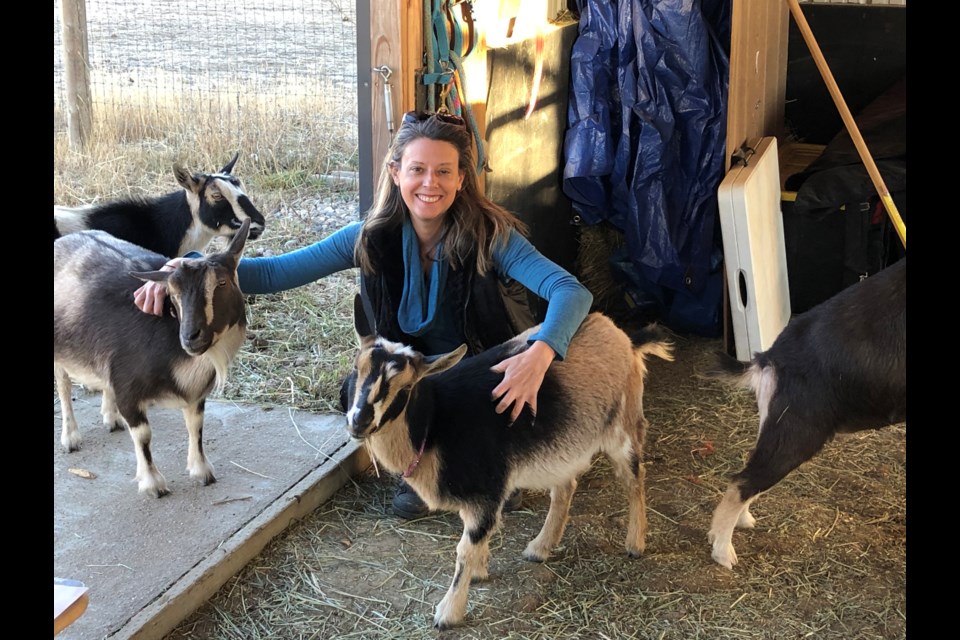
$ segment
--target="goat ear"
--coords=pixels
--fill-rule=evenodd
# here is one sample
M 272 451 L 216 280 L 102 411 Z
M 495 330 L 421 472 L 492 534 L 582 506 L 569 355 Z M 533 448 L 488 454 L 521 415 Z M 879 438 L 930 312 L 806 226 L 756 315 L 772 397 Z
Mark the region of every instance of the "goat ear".
M 363 338 L 372 336 L 373 332 L 370 327 L 370 323 L 365 311 L 363 304 L 362 299 L 360 294 L 355 294 L 354 307 L 354 312 L 355 330 L 362 343 Z
M 423 377 L 443 372 L 451 368 L 455 365 L 463 358 L 467 351 L 467 344 L 461 344 L 456 350 L 440 356 L 433 356 L 425 360 L 426 365 L 423 371 Z
M 184 188 L 195 193 L 199 191 L 200 185 L 199 181 L 194 178 L 193 174 L 181 165 L 174 165 L 173 170 L 177 182 Z
M 239 152 L 236 152 L 234 156 L 220 171 L 220 173 L 230 175 L 234 166 L 237 161 L 239 156 Z
M 245 245 L 251 224 L 250 218 L 244 218 L 239 228 L 234 235 L 226 251 L 226 252 L 234 255 L 238 262 Z
M 129 275 L 143 281 L 152 281 L 164 284 L 166 283 L 172 273 L 167 271 L 147 271 L 145 272 L 129 272 Z

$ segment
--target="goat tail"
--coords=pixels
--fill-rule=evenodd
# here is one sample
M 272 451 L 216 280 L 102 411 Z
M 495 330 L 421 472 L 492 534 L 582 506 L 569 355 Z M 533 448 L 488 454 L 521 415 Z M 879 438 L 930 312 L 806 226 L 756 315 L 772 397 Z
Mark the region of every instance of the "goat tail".
M 630 338 L 636 352 L 643 356 L 654 355 L 666 361 L 674 361 L 673 349 L 673 343 L 668 337 L 665 331 L 660 325 L 653 323 L 631 333 Z
M 719 350 L 715 355 L 715 360 L 713 366 L 705 370 L 700 374 L 702 378 L 716 379 L 735 386 L 754 388 L 755 375 L 758 371 L 754 361 L 742 362 L 725 352 Z

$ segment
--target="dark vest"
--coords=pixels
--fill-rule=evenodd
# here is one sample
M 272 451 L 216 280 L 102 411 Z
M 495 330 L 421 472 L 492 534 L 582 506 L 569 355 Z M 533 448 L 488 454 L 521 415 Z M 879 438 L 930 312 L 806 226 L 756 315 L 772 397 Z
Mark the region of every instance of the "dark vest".
M 484 277 L 468 266 L 457 269 L 449 268 L 444 291 L 440 295 L 458 311 L 455 315 L 457 330 L 468 347 L 468 355 L 473 355 L 507 340 L 535 324 L 528 300 L 526 288 L 517 282 L 503 283 L 491 269 Z M 390 340 L 408 345 L 424 353 L 424 344 L 419 338 L 405 334 L 399 326 L 398 311 L 403 289 L 404 277 L 402 235 L 399 228 L 378 231 L 369 244 L 369 255 L 374 268 L 374 275 L 361 274 L 361 294 L 370 324 L 377 334 Z M 464 265 L 475 265 L 476 254 L 470 254 Z

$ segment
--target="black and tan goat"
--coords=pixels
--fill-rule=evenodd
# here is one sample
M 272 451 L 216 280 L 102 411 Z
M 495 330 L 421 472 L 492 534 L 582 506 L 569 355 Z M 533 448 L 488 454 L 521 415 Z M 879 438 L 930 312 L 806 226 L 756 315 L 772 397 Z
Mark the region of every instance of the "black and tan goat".
M 249 239 L 258 239 L 265 227 L 265 219 L 245 193 L 240 180 L 231 173 L 239 154 L 237 154 L 218 173 L 193 173 L 180 166 L 174 166 L 174 176 L 183 189 L 153 198 L 131 198 L 72 208 L 54 205 L 54 238 L 83 230 L 98 229 L 169 258 L 182 256 L 191 251 L 202 252 L 214 237 L 233 237 L 245 219 L 250 219 Z
M 743 363 L 721 354 L 721 370 L 708 372 L 752 389 L 757 396 L 760 424 L 756 446 L 743 470 L 735 474 L 713 516 L 707 540 L 712 544 L 712 559 L 729 569 L 738 562 L 731 538 L 735 527 L 750 528 L 756 525 L 749 507 L 754 500 L 819 451 L 835 434 L 880 428 L 906 421 L 906 257 L 872 276 L 845 289 L 828 300 L 791 319 L 767 351 L 756 354 L 751 362 Z
M 202 432 L 206 396 L 224 384 L 228 370 L 246 335 L 245 301 L 237 282 L 236 271 L 251 223 L 245 219 L 225 252 L 183 260 L 174 272 L 160 271 L 167 258 L 98 230 L 70 234 L 54 241 L 54 370 L 62 415 L 61 445 L 68 451 L 76 451 L 82 443 L 71 401 L 72 382 L 103 391 L 101 410 L 105 424 L 114 430 L 127 426 L 135 447 L 139 491 L 158 498 L 169 492 L 164 477 L 156 467 L 150 450 L 151 428 L 145 411 L 152 405 L 181 407 L 189 434 L 187 471 L 206 485 L 215 482 L 214 471 L 203 451 Z M 165 284 L 171 312 L 160 317 L 141 312 L 133 303 L 133 292 L 147 279 Z
M 536 417 L 526 408 L 512 426 L 507 412 L 497 415 L 491 393 L 503 378 L 490 367 L 527 348 L 527 339 L 538 327 L 473 357 L 463 358 L 467 346 L 439 357 L 426 357 L 401 344 L 371 335 L 359 299 L 354 308 L 360 346 L 354 372 L 347 386 L 347 424 L 350 436 L 365 441 L 375 461 L 393 473 L 400 473 L 431 509 L 458 511 L 464 525 L 451 586 L 435 611 L 434 626 L 442 629 L 457 624 L 464 617 L 470 580 L 487 577 L 490 539 L 500 525 L 502 505 L 515 488 L 550 490 L 550 508 L 541 532 L 526 547 L 523 558 L 538 562 L 546 560 L 564 532 L 578 476 L 588 469 L 596 453 L 605 452 L 628 492 L 629 512 L 625 547 L 629 556 L 638 556 L 645 550 L 646 514 L 642 455 L 646 424 L 642 405 L 647 354 L 672 361 L 671 346 L 654 331 L 640 332 L 635 347 L 628 336 L 603 314 L 589 314 L 574 337 L 564 360 L 552 363 L 539 390 Z

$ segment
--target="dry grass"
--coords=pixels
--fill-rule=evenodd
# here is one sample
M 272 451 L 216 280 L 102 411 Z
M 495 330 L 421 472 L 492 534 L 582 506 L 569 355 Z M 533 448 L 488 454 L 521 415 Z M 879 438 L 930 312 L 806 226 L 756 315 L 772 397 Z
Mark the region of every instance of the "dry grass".
M 328 277 L 318 282 L 293 290 L 276 294 L 249 296 L 250 323 L 248 329 L 248 343 L 232 367 L 229 382 L 224 393 L 226 398 L 266 405 L 282 405 L 323 413 L 339 413 L 339 385 L 352 366 L 356 343 L 353 327 L 353 296 L 357 289 L 357 276 L 353 271 Z
M 202 100 L 189 90 L 162 92 L 124 90 L 123 95 L 98 102 L 93 125 L 83 149 L 70 147 L 64 127 L 64 115 L 54 108 L 54 203 L 65 205 L 85 204 L 130 195 L 158 195 L 178 188 L 172 176 L 172 165 L 178 162 L 190 169 L 210 171 L 221 168 L 238 150 L 241 154 L 234 172 L 243 178 L 248 190 L 260 196 L 259 202 L 270 211 L 291 195 L 316 196 L 325 186 L 323 176 L 339 171 L 354 171 L 357 166 L 356 118 L 344 118 L 351 110 L 322 98 L 296 97 L 298 92 L 291 91 L 292 98 L 281 101 L 259 97 L 253 88 L 235 87 L 212 99 Z M 232 93 L 243 97 L 242 102 L 221 97 Z

